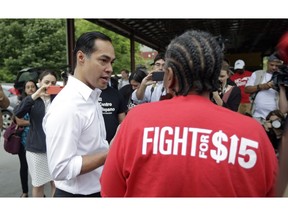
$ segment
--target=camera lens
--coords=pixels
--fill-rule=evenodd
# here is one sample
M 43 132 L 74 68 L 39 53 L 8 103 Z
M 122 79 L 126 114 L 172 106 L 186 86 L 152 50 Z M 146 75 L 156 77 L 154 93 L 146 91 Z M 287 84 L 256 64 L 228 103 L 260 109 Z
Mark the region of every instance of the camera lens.
M 281 127 L 281 122 L 278 120 L 274 120 L 273 122 L 272 120 L 272 125 L 275 129 L 276 127 L 276 129 Z

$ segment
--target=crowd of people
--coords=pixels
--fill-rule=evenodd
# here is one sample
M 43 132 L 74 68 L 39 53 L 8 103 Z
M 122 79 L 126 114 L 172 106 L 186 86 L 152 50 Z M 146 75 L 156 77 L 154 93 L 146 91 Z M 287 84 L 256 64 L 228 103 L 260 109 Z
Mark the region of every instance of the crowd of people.
M 288 110 L 287 87 L 273 83 L 273 76 L 283 62 L 277 55 L 271 54 L 267 60 L 267 70 L 248 71 L 244 59 L 237 59 L 231 67 L 224 55 L 222 46 L 212 34 L 197 30 L 189 30 L 171 41 L 164 53 L 158 53 L 149 69 L 145 67 L 138 67 L 131 73 L 125 69 L 121 70 L 122 79 L 116 80 L 112 78 L 114 60 L 116 56 L 112 40 L 106 35 L 99 32 L 87 32 L 81 35 L 76 42 L 74 51 L 75 67 L 73 74 L 69 75 L 64 88 L 56 95 L 49 95 L 46 91 L 49 86 L 56 84 L 57 76 L 54 71 L 46 70 L 39 77 L 39 89 L 34 82 L 24 83 L 25 94 L 14 112 L 18 124 L 28 128 L 23 136 L 23 148 L 19 157 L 22 171 L 20 173 L 23 192 L 21 197 L 28 197 L 28 170 L 32 178 L 32 197 L 45 197 L 43 186 L 47 183 L 51 183 L 51 197 L 268 197 L 283 196 L 288 180 L 288 165 L 282 152 L 286 143 L 288 133 L 285 129 L 285 121 Z M 157 72 L 162 78 L 154 78 Z

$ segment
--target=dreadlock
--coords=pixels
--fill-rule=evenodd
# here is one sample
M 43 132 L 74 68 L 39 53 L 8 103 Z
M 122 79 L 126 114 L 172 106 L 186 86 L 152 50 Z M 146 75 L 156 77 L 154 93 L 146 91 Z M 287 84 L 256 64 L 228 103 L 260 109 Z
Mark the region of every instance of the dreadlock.
M 179 84 L 179 89 L 176 93 L 176 95 L 186 95 L 192 90 L 193 90 L 200 94 L 206 91 L 210 92 L 218 86 L 217 82 L 221 67 L 222 63 L 223 55 L 220 44 L 216 40 L 212 35 L 206 32 L 195 30 L 191 30 L 186 32 L 180 36 L 171 41 L 166 51 L 165 60 L 166 58 L 165 65 L 166 69 L 170 66 L 178 80 Z

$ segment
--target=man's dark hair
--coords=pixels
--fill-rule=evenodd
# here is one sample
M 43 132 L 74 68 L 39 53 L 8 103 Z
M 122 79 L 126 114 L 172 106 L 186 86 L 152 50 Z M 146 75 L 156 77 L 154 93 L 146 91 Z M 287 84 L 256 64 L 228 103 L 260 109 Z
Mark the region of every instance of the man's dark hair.
M 179 90 L 176 92 L 174 88 L 176 95 L 187 95 L 192 89 L 200 94 L 206 91 L 210 92 L 217 88 L 218 84 L 217 84 L 222 64 L 223 58 L 223 53 L 219 44 L 215 39 L 210 33 L 196 30 L 190 30 L 172 40 L 168 47 L 166 51 L 165 60 L 165 68 L 171 67 L 174 73 L 174 76 L 177 77 L 179 85 Z
M 147 76 L 147 74 L 146 70 L 145 70 L 141 68 L 137 68 L 135 72 L 131 74 L 129 78 L 129 82 L 131 82 L 131 80 L 135 80 L 137 82 L 141 83 L 143 79 Z
M 161 52 L 159 52 L 155 57 L 153 63 L 150 65 L 155 65 L 156 62 L 161 59 L 165 61 L 165 53 Z
M 80 50 L 88 56 L 89 56 L 98 49 L 95 46 L 95 40 L 100 39 L 106 41 L 110 41 L 112 44 L 112 42 L 111 38 L 104 34 L 100 32 L 96 32 L 94 31 L 92 32 L 88 32 L 84 33 L 80 36 L 76 42 L 76 44 L 73 52 L 74 62 L 74 66 L 76 66 L 77 60 L 76 62 L 77 57 L 76 56 L 78 51 Z
M 121 73 L 123 71 L 127 74 L 131 73 L 128 71 L 130 70 L 125 69 L 121 69 L 123 70 L 120 70 Z

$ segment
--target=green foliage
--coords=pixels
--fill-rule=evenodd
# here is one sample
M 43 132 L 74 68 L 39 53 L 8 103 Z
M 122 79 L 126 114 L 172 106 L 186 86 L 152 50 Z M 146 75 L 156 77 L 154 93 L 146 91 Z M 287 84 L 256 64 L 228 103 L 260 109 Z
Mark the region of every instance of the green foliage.
M 0 80 L 7 82 L 13 82 L 19 70 L 28 67 L 44 67 L 54 69 L 62 68 L 66 64 L 66 24 L 65 19 L 0 19 L 0 45 L 1 49 L 0 58 Z
M 59 70 L 64 68 L 67 64 L 66 30 L 66 19 L 0 19 L 0 46 L 1 50 L 0 55 L 0 82 L 14 82 L 18 71 L 24 68 L 31 67 L 44 67 Z M 75 19 L 75 38 L 77 38 L 83 33 L 87 31 L 100 31 L 109 36 L 112 40 L 115 50 L 116 60 L 113 66 L 113 70 L 118 75 L 122 69 L 126 69 L 131 70 L 130 51 L 130 41 L 129 39 L 115 33 L 83 19 Z M 148 66 L 146 61 L 140 56 L 140 44 L 135 43 L 135 59 L 136 65 L 140 64 Z
M 115 49 L 116 60 L 113 66 L 113 69 L 115 74 L 119 74 L 122 69 L 126 69 L 131 70 L 130 44 L 130 40 L 127 38 L 113 32 L 84 19 L 75 19 L 75 38 L 79 38 L 78 37 L 85 32 L 90 31 L 99 31 L 109 36 L 112 40 L 113 45 Z M 140 44 L 136 43 L 135 46 L 135 59 L 136 65 L 139 64 L 145 65 L 145 61 L 143 59 L 140 55 Z

